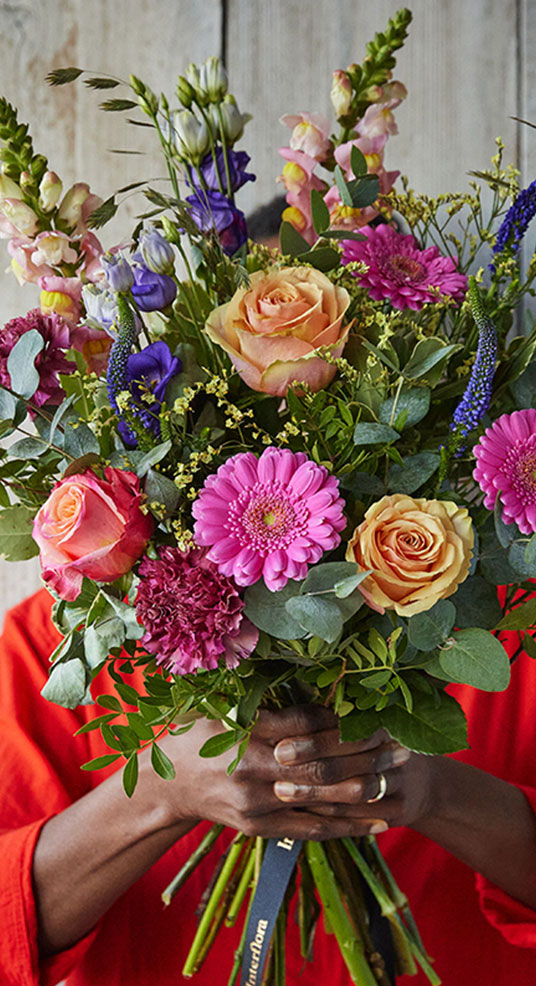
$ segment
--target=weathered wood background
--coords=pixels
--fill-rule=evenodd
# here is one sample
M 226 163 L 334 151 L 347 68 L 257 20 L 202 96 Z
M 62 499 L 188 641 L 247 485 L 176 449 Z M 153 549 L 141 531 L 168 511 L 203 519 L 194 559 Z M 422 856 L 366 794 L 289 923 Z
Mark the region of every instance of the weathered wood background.
M 131 181 L 163 174 L 157 151 L 142 131 L 98 110 L 99 96 L 79 84 L 51 90 L 42 80 L 52 68 L 73 65 L 126 78 L 133 71 L 155 89 L 173 95 L 176 78 L 192 60 L 197 62 L 214 53 L 225 55 L 231 85 L 241 108 L 255 114 L 240 145 L 249 151 L 258 180 L 243 189 L 241 204 L 246 211 L 272 197 L 281 165 L 277 147 L 287 142 L 288 131 L 277 122 L 284 111 L 315 110 L 330 114 L 331 71 L 363 58 L 365 44 L 398 8 L 396 0 L 225 0 L 29 0 L 0 0 L 0 92 L 19 108 L 21 120 L 30 122 L 36 148 L 45 154 L 66 185 L 84 179 L 103 197 Z M 507 159 L 517 162 L 526 185 L 536 174 L 536 132 L 511 120 L 516 116 L 536 122 L 536 0 L 412 0 L 414 19 L 405 48 L 400 52 L 395 77 L 406 83 L 410 96 L 397 112 L 400 134 L 388 143 L 387 164 L 408 175 L 413 186 L 431 194 L 466 188 L 468 170 L 486 167 L 495 149 L 494 137 L 501 134 L 507 145 Z M 5 610 L 39 585 L 37 563 L 0 564 L 0 609 Z M 36 297 L 31 286 L 21 290 L 10 274 L 0 281 L 0 323 L 33 307 Z M 107 247 L 127 235 L 140 204 L 133 196 L 104 237 Z M 145 156 L 127 156 L 110 153 L 110 148 L 145 150 Z

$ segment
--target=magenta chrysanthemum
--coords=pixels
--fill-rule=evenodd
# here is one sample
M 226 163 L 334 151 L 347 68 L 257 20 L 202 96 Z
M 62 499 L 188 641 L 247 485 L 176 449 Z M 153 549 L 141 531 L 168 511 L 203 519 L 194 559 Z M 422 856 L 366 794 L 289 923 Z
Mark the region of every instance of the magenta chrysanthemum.
M 45 345 L 36 358 L 35 365 L 39 375 L 39 386 L 32 398 L 32 403 L 38 407 L 48 403 L 57 405 L 63 401 L 65 393 L 60 384 L 58 373 L 68 374 L 76 368 L 76 364 L 66 359 L 65 352 L 71 345 L 69 326 L 58 314 L 43 315 L 39 309 L 33 309 L 24 316 L 11 319 L 0 331 L 0 385 L 10 387 L 11 383 L 7 367 L 7 361 L 10 353 L 22 335 L 33 329 L 37 330 L 44 339 Z
M 373 300 L 389 299 L 394 308 L 420 310 L 425 303 L 437 302 L 438 298 L 429 288 L 434 288 L 458 302 L 462 300 L 467 289 L 468 281 L 466 275 L 459 272 L 454 259 L 442 256 L 434 245 L 420 251 L 413 235 L 402 235 L 386 223 L 375 227 L 364 227 L 359 230 L 367 239 L 343 241 L 342 263 L 347 264 L 353 261 L 359 261 L 368 265 L 368 272 L 355 275 Z
M 268 588 L 273 591 L 281 589 L 289 579 L 304 578 L 309 565 L 316 563 L 324 552 L 335 548 L 340 542 L 339 532 L 346 526 L 343 514 L 344 500 L 340 497 L 337 479 L 302 453 L 268 447 L 258 459 L 252 452 L 238 454 L 230 459 L 208 478 L 192 508 L 196 521 L 194 532 L 197 543 L 210 548 L 206 556 L 216 563 L 220 572 L 235 579 L 238 585 L 251 585 L 263 577 Z
M 140 581 L 136 603 L 136 614 L 146 631 L 140 642 L 148 652 L 156 656 L 157 662 L 176 674 L 192 673 L 199 669 L 214 670 L 221 658 L 229 668 L 236 667 L 240 660 L 250 655 L 258 642 L 258 631 L 243 614 L 244 604 L 233 582 L 219 572 L 216 565 L 209 561 L 204 551 L 199 548 L 184 552 L 175 547 L 160 547 L 157 559 L 144 558 L 139 568 Z
M 506 524 L 515 522 L 523 534 L 536 533 L 536 409 L 527 409 L 501 415 L 486 432 L 473 449 L 478 461 L 473 476 L 485 494 L 484 504 L 489 510 L 493 510 L 498 495 L 503 506 L 503 519 Z

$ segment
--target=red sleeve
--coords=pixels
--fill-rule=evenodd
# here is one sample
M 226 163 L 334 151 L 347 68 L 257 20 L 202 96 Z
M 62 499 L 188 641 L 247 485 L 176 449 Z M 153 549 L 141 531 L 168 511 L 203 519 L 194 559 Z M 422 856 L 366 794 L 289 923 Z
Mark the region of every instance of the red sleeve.
M 475 879 L 477 892 L 481 908 L 486 918 L 503 936 L 510 944 L 525 948 L 536 948 L 536 911 L 524 905 L 503 891 L 485 878 L 480 874 L 476 874 Z M 536 788 L 527 787 L 522 785 L 516 785 L 523 791 L 536 816 Z
M 75 965 L 94 937 L 94 932 L 72 948 L 40 964 L 38 959 L 36 910 L 32 884 L 32 863 L 34 849 L 42 827 L 52 815 L 62 810 L 88 790 L 91 782 L 87 775 L 79 770 L 79 764 L 86 760 L 83 735 L 73 742 L 73 734 L 87 716 L 84 710 L 69 711 L 50 704 L 40 696 L 40 690 L 46 681 L 48 658 L 60 639 L 50 621 L 50 597 L 43 591 L 7 614 L 0 649 L 0 925 L 0 983 L 4 986 L 55 986 Z

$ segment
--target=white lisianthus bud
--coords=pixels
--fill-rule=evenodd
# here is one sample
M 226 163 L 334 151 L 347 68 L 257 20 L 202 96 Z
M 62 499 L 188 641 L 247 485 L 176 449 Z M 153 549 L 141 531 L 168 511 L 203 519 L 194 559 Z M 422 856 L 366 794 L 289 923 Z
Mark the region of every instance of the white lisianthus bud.
M 215 103 L 219 102 L 225 96 L 228 86 L 228 78 L 227 73 L 219 58 L 215 56 L 210 56 L 201 67 L 200 72 L 200 78 L 201 88 L 207 93 L 209 101 Z
M 177 142 L 177 150 L 182 157 L 197 164 L 209 149 L 209 137 L 206 124 L 199 121 L 192 111 L 185 109 L 174 113 L 174 126 Z
M 239 110 L 235 100 L 231 95 L 227 95 L 221 105 L 222 125 L 227 142 L 231 145 L 241 138 L 243 134 L 245 125 L 252 117 L 248 114 L 242 114 Z
M 190 63 L 186 71 L 186 77 L 191 86 L 194 93 L 194 98 L 197 103 L 202 106 L 206 105 L 209 101 L 208 96 L 201 77 L 201 71 L 194 63 Z
M 56 207 L 62 192 L 62 183 L 57 174 L 51 171 L 47 171 L 42 178 L 39 188 L 39 203 L 42 209 L 46 212 L 50 212 Z

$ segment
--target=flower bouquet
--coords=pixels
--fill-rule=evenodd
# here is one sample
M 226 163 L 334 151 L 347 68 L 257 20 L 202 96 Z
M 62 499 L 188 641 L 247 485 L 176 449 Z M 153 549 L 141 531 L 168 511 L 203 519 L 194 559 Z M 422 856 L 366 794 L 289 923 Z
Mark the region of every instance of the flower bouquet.
M 111 753 L 83 766 L 91 771 L 118 761 L 129 797 L 136 786 L 139 751 L 151 746 L 154 770 L 168 779 L 174 768 L 158 742 L 163 733 L 187 731 L 199 716 L 220 721 L 221 729 L 200 752 L 211 757 L 234 748 L 233 771 L 245 751 L 259 711 L 305 701 L 334 709 L 343 741 L 363 740 L 381 727 L 399 744 L 423 754 L 447 754 L 467 745 L 464 713 L 445 688 L 453 681 L 492 691 L 507 688 L 510 668 L 500 632 L 519 630 L 520 647 L 536 658 L 531 580 L 536 573 L 536 375 L 533 360 L 536 332 L 515 335 L 515 311 L 536 275 L 534 260 L 523 278 L 518 265 L 519 242 L 536 209 L 535 188 L 520 191 L 516 169 L 501 166 L 501 143 L 489 169 L 475 174 L 468 193 L 421 197 L 384 168 L 384 152 L 405 87 L 392 79 L 395 51 L 403 44 L 412 15 L 402 9 L 368 47 L 364 62 L 334 73 L 331 93 L 337 131 L 318 114 L 302 112 L 282 119 L 292 130 L 280 177 L 287 194 L 278 249 L 252 242 L 234 196 L 251 179 L 248 154 L 236 148 L 248 118 L 238 108 L 221 63 L 215 57 L 179 76 L 175 107 L 137 78 L 84 77 L 91 89 L 130 88 L 128 98 L 105 99 L 104 111 L 138 113 L 160 143 L 169 181 L 160 188 L 138 183 L 148 205 L 126 246 L 103 249 L 96 233 L 114 214 L 130 186 L 100 201 L 82 181 L 65 192 L 8 102 L 0 101 L 0 225 L 18 281 L 41 287 L 40 307 L 7 323 L 0 334 L 0 414 L 5 445 L 0 461 L 0 531 L 4 557 L 21 560 L 40 553 L 44 582 L 55 598 L 53 618 L 64 639 L 53 655 L 44 698 L 71 707 L 93 701 L 91 686 L 106 667 L 116 693 L 96 696 L 103 713 L 83 728 L 99 728 Z M 375 898 L 390 927 L 398 971 L 425 970 L 431 983 L 439 983 L 402 893 L 395 884 L 373 837 L 316 842 L 267 841 L 238 833 L 233 840 L 209 892 L 183 975 L 193 975 L 219 929 L 243 916 L 244 932 L 227 981 L 247 983 L 284 983 L 285 915 L 296 887 L 303 956 L 309 957 L 321 903 L 355 984 L 390 983 L 370 925 L 368 899 Z M 167 902 L 213 845 L 222 826 L 214 826 L 164 895 Z M 270 871 L 281 891 L 268 921 L 258 909 Z M 83 70 L 68 67 L 51 72 L 52 85 L 74 82 Z M 487 211 L 480 200 L 483 185 L 493 193 Z

